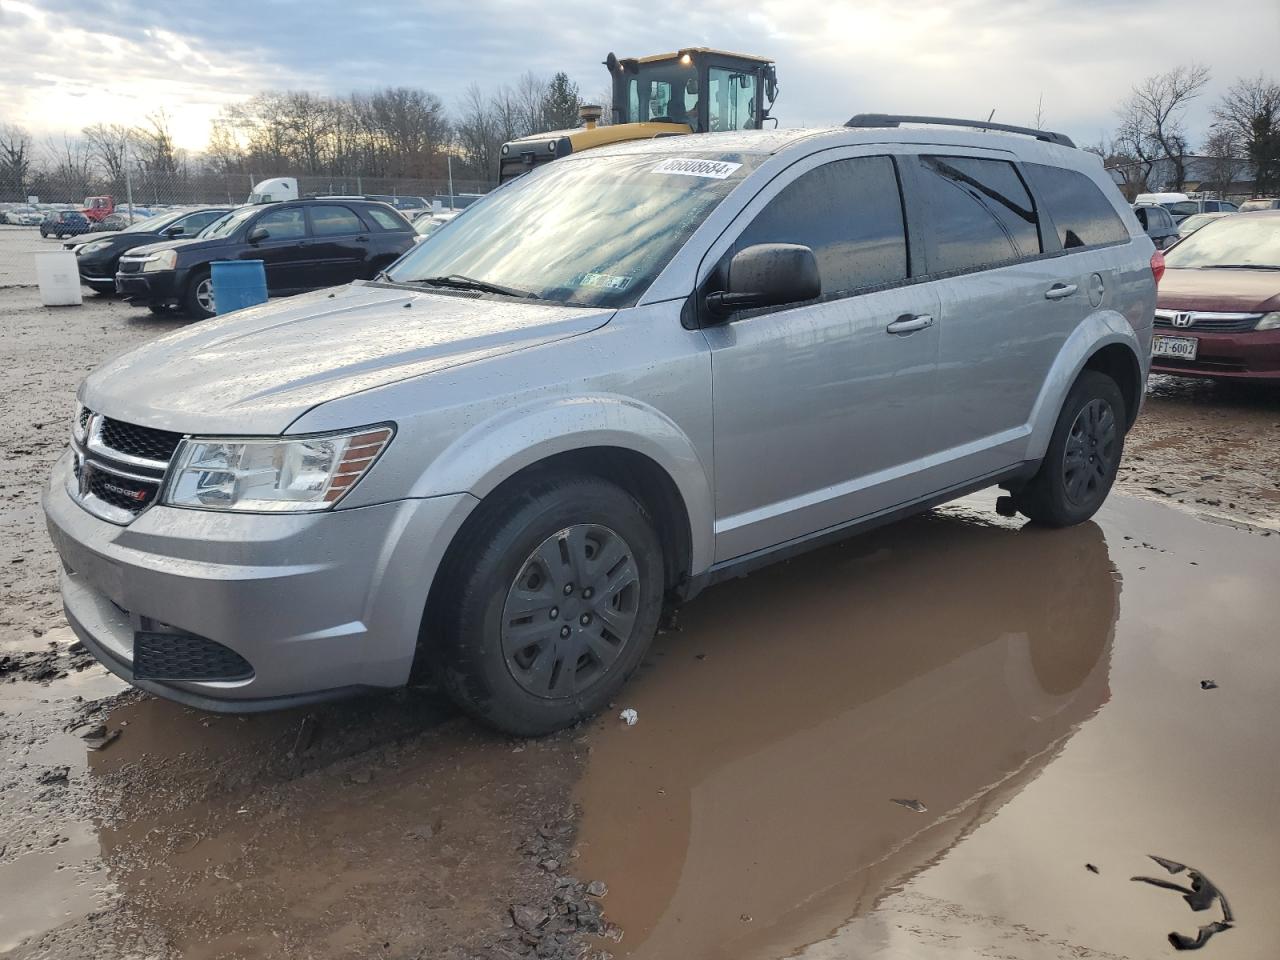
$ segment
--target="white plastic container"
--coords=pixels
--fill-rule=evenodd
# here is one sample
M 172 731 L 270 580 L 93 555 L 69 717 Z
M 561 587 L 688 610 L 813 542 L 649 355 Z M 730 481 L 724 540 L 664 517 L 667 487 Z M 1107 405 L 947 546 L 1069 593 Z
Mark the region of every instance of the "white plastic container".
M 48 306 L 82 305 L 82 292 L 76 257 L 73 252 L 64 250 L 35 252 L 36 271 L 42 304 Z

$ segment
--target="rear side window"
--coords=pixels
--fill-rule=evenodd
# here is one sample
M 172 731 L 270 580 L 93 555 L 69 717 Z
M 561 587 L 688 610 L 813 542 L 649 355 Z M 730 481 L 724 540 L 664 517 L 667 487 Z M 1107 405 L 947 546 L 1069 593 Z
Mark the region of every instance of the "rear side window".
M 362 222 L 353 211 L 346 207 L 325 205 L 310 208 L 313 235 L 320 236 L 354 235 L 363 232 L 365 228 Z
M 757 243 L 800 243 L 812 249 L 818 264 L 824 297 L 906 279 L 908 272 L 906 236 L 899 189 L 893 162 L 889 157 L 862 157 L 831 162 L 804 173 L 778 193 L 741 234 L 734 251 Z
M 1099 246 L 1129 240 L 1128 231 L 1112 205 L 1089 177 L 1076 171 L 1041 164 L 1025 163 L 1023 167 L 1057 229 L 1061 245 L 1065 249 Z
M 406 224 L 392 212 L 374 207 L 369 207 L 365 210 L 372 220 L 381 228 L 387 230 L 402 230 L 406 228 Z
M 931 274 L 993 266 L 1041 253 L 1037 217 L 1031 197 L 1013 165 L 1007 161 L 947 156 L 921 156 L 922 199 L 928 231 L 933 240 L 934 258 Z

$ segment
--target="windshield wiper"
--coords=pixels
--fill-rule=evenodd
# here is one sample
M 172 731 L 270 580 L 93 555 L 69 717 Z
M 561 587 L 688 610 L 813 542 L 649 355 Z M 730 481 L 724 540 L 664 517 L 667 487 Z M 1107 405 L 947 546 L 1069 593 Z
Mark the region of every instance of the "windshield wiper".
M 1280 270 L 1280 265 L 1250 264 L 1209 264 L 1204 266 L 1209 269 L 1245 269 L 1268 270 Z
M 534 299 L 540 299 L 537 295 L 530 292 L 456 274 L 444 276 L 438 276 L 423 278 L 411 282 L 454 289 L 472 290 L 521 298 Z

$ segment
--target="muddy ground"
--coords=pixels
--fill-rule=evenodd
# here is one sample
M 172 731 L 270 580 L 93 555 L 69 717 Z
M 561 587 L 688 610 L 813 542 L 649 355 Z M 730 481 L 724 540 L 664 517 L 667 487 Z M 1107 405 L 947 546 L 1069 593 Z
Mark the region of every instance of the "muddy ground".
M 1276 754 L 1280 657 L 1272 642 L 1280 607 L 1280 388 L 1246 390 L 1155 378 L 1116 493 L 1094 523 L 1051 534 L 996 517 L 987 494 L 715 588 L 686 608 L 623 696 L 640 718 L 631 728 L 610 717 L 540 742 L 512 741 L 466 724 L 429 688 L 267 717 L 213 717 L 128 691 L 78 650 L 60 615 L 53 558 L 38 510 L 39 487 L 65 442 L 76 380 L 107 357 L 177 325 L 92 295 L 82 309 L 39 309 L 33 290 L 0 291 L 2 454 L 8 467 L 0 497 L 0 957 L 566 957 L 588 952 L 647 958 L 1042 957 L 1161 957 L 1174 951 L 1169 936 L 1205 937 L 1215 957 L 1267 956 L 1280 939 Z M 1131 877 L 1190 886 L 1193 873 L 1222 893 L 1191 897 Z

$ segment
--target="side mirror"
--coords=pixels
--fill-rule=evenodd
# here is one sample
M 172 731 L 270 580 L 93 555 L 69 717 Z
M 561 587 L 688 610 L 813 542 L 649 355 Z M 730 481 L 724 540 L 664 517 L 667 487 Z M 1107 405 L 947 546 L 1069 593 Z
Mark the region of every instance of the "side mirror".
M 248 242 L 254 244 L 259 243 L 265 240 L 269 239 L 270 235 L 268 230 L 264 227 L 258 226 L 250 230 L 247 237 Z
M 180 226 L 172 226 L 163 230 L 163 235 L 170 238 L 180 236 L 185 233 L 185 229 Z
M 790 304 L 818 298 L 822 292 L 819 271 L 813 251 L 803 244 L 767 243 L 750 246 L 738 252 L 730 261 L 726 291 L 709 293 L 706 304 L 717 317 L 725 317 L 738 310 Z

